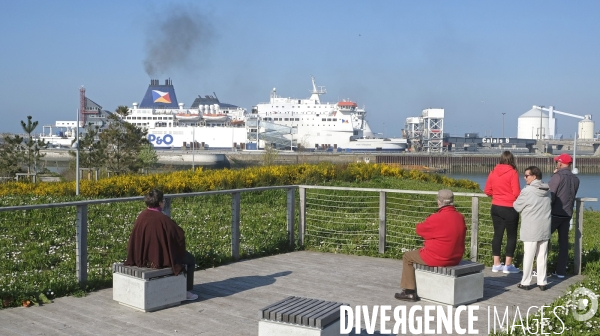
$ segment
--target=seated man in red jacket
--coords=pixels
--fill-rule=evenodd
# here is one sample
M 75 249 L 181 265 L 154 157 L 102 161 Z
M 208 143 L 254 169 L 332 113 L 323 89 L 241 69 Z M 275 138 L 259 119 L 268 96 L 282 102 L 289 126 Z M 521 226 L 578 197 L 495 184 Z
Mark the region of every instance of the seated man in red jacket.
M 439 190 L 437 197 L 438 211 L 430 216 L 423 222 L 416 225 L 416 233 L 424 238 L 424 247 L 420 249 L 407 252 L 403 254 L 403 266 L 401 284 L 402 291 L 395 294 L 395 298 L 399 300 L 410 301 L 417 301 L 418 297 L 416 292 L 415 269 L 413 265 L 414 263 L 437 267 L 453 266 L 458 265 L 462 258 L 465 248 L 466 227 L 465 223 L 464 216 L 457 211 L 453 204 L 453 194 L 451 190 Z
M 161 212 L 164 202 L 163 192 L 154 188 L 144 198 L 147 208 L 138 215 L 128 242 L 128 254 L 124 265 L 151 268 L 172 268 L 174 274 L 178 275 L 183 269 L 183 265 L 187 266 L 186 271 L 187 295 L 186 300 L 195 300 L 199 297 L 191 292 L 194 282 L 195 260 L 192 254 L 186 251 L 186 243 L 183 229 L 176 224 L 172 219 Z

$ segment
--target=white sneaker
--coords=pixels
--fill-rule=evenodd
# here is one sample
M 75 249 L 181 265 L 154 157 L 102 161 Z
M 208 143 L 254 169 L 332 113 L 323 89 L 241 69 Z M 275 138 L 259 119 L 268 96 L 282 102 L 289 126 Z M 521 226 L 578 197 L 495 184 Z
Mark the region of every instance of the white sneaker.
M 551 275 L 559 278 L 561 279 L 566 277 L 564 276 L 566 275 L 560 275 L 555 272 Z
M 503 273 L 507 274 L 514 273 L 518 273 L 521 271 L 513 265 L 511 264 L 512 265 L 504 266 L 503 271 Z
M 198 295 L 195 294 L 191 292 L 187 291 L 186 294 L 186 298 L 185 300 L 193 301 L 197 299 L 198 299 Z
M 532 277 L 537 277 L 537 272 L 536 271 L 532 271 Z
M 495 265 L 492 266 L 492 272 L 498 272 L 503 270 L 504 269 L 504 265 L 502 262 L 501 264 L 497 266 Z

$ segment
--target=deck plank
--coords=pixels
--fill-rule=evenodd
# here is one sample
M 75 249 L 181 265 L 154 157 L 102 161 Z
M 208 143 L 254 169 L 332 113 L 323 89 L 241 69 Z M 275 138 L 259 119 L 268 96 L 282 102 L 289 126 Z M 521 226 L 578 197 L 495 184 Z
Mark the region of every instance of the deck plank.
M 0 309 L 0 334 L 62 335 L 83 335 L 87 334 L 106 335 L 163 335 L 167 334 L 190 335 L 257 335 L 259 309 L 291 295 L 337 302 L 346 302 L 353 307 L 359 305 L 383 305 L 398 306 L 429 305 L 426 301 L 407 303 L 395 300 L 393 296 L 399 289 L 402 264 L 401 260 L 302 251 L 248 260 L 196 272 L 194 291 L 200 296 L 197 301 L 151 313 L 142 313 L 118 304 L 112 300 L 112 289 L 99 290 L 83 298 L 68 297 L 56 299 L 54 303 L 39 307 Z M 550 289 L 542 293 L 536 287 L 527 292 L 516 288 L 522 275 L 494 273 L 487 267 L 484 271 L 484 299 L 476 303 L 479 307 L 479 320 L 475 325 L 482 333 L 487 331 L 487 309 L 518 306 L 522 311 L 532 305 L 548 304 L 565 292 L 568 286 L 582 279 L 581 275 L 558 280 L 550 278 Z M 379 321 L 375 330 L 380 330 Z

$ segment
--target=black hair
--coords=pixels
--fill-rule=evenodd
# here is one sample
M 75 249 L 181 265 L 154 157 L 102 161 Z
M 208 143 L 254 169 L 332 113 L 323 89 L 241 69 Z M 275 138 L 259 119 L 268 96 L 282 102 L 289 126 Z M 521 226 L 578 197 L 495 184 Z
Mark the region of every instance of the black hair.
M 541 180 L 542 178 L 542 173 L 540 169 L 536 166 L 530 166 L 525 169 L 525 171 L 530 171 L 530 175 L 533 175 L 537 178 L 535 179 Z
M 159 203 L 163 201 L 163 192 L 160 190 L 156 189 L 151 189 L 146 196 L 145 194 L 144 201 L 147 206 L 147 207 L 154 208 L 159 207 Z

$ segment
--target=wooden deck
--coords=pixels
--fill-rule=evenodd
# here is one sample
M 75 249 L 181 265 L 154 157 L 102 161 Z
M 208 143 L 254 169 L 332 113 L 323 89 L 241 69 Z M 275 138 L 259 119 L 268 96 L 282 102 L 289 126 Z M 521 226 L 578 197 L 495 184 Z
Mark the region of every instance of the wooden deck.
M 243 261 L 211 269 L 196 271 L 194 292 L 199 295 L 199 300 L 153 313 L 138 312 L 112 301 L 112 289 L 99 290 L 83 298 L 68 297 L 56 299 L 54 303 L 38 307 L 5 309 L 0 311 L 0 335 L 213 335 L 256 335 L 258 328 L 258 309 L 289 296 L 300 296 L 348 303 L 353 307 L 357 305 L 389 305 L 393 307 L 406 304 L 393 298 L 399 287 L 402 262 L 398 260 L 303 251 Z M 527 291 L 516 288 L 522 274 L 492 273 L 488 267 L 485 271 L 485 282 L 484 299 L 476 304 L 480 307 L 476 315 L 480 319 L 474 324 L 481 334 L 487 333 L 487 306 L 495 306 L 503 311 L 506 306 L 518 305 L 524 314 L 529 306 L 547 304 L 563 293 L 569 285 L 582 279 L 579 275 L 560 280 L 550 277 L 550 289 L 542 293 L 537 288 Z M 429 305 L 425 300 L 410 305 Z

